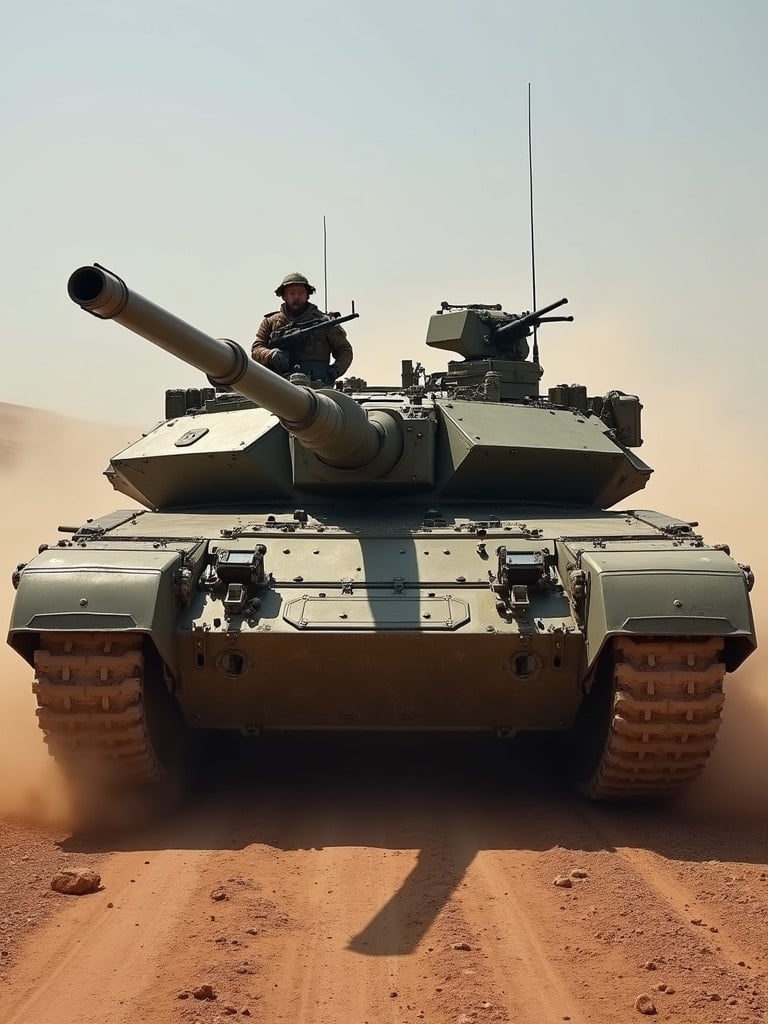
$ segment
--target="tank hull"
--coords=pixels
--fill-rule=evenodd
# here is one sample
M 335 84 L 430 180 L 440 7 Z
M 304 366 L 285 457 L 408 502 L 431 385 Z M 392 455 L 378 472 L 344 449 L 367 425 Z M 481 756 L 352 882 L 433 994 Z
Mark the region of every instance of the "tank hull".
M 162 759 L 142 711 L 147 671 L 110 660 L 114 649 L 143 657 L 188 730 L 228 729 L 257 734 L 271 730 L 426 730 L 496 732 L 555 731 L 581 738 L 584 790 L 594 797 L 659 795 L 678 788 L 698 773 L 714 745 L 723 701 L 723 679 L 755 646 L 746 575 L 725 551 L 707 547 L 687 525 L 657 513 L 602 512 L 594 509 L 463 506 L 440 511 L 400 506 L 396 524 L 369 510 L 262 508 L 236 513 L 118 513 L 93 522 L 72 540 L 42 552 L 21 573 L 8 641 L 35 666 L 41 725 L 57 755 L 80 747 L 115 750 L 148 778 L 162 775 Z M 227 609 L 225 592 L 206 583 L 206 567 L 224 551 L 248 558 L 261 549 L 265 573 L 256 588 L 258 608 Z M 521 567 L 539 554 L 550 563 L 546 575 L 525 587 L 526 604 L 501 606 L 493 582 L 501 548 Z M 575 589 L 574 573 L 584 574 L 584 596 Z M 100 681 L 114 687 L 104 705 Z M 598 740 L 589 740 L 599 720 Z

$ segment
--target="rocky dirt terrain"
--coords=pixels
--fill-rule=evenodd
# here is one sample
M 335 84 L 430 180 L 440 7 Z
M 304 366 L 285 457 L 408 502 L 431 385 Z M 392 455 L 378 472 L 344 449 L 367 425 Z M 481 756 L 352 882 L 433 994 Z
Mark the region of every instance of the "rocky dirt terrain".
M 99 839 L 71 828 L 65 794 L 36 733 L 28 669 L 8 651 L 0 655 L 0 1018 L 1 1024 L 207 1024 L 232 1019 L 313 1024 L 451 1024 L 637 1021 L 643 1016 L 685 1024 L 768 1020 L 768 713 L 760 687 L 762 656 L 727 681 L 726 723 L 712 764 L 690 795 L 667 809 L 605 808 L 584 803 L 538 758 L 497 742 L 296 738 L 216 751 L 179 812 L 143 829 Z M 75 521 L 121 504 L 98 479 L 107 455 L 132 436 L 0 405 L 0 468 L 13 519 L 2 546 L 7 570 L 51 536 L 57 522 Z M 88 896 L 67 896 L 51 891 L 51 879 L 61 868 L 98 870 L 102 887 Z M 78 469 L 64 469 L 73 452 Z
M 371 745 L 350 741 L 275 744 L 221 765 L 172 820 L 105 845 L 68 832 L 4 826 L 3 837 L 3 965 L 0 983 L 0 1018 L 7 1024 L 97 1022 L 214 1022 L 238 1015 L 268 1021 L 336 1022 L 631 1021 L 645 1011 L 672 1022 L 764 1021 L 768 1012 L 768 827 L 765 822 L 711 818 L 692 808 L 632 811 L 589 807 L 512 751 L 490 744 Z M 50 877 L 61 865 L 98 867 L 102 890 L 79 899 L 50 892 Z

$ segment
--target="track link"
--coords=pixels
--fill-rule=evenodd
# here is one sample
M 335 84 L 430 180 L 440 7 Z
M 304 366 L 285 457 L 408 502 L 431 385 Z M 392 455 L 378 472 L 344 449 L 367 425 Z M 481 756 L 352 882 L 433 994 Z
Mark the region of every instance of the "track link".
M 46 637 L 46 648 L 34 652 L 35 677 L 33 688 L 38 704 L 38 720 L 50 752 L 75 786 L 96 786 L 100 788 L 135 789 L 161 782 L 164 777 L 164 769 L 155 754 L 147 726 L 144 704 L 144 663 L 140 636 L 126 634 L 53 634 Z
M 594 799 L 662 798 L 681 790 L 699 775 L 714 747 L 721 720 L 725 667 L 721 660 L 723 643 L 721 638 L 712 638 L 699 642 L 693 640 L 647 641 L 622 637 L 616 639 L 612 706 L 605 744 L 600 762 L 586 787 L 586 795 Z

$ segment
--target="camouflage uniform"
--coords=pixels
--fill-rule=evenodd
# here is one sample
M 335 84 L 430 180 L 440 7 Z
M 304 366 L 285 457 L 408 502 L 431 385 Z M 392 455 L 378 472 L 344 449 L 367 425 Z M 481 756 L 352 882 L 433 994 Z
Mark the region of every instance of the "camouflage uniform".
M 292 349 L 290 357 L 292 365 L 319 364 L 327 368 L 328 376 L 333 379 L 341 377 L 350 366 L 353 358 L 353 350 L 342 327 L 337 325 L 324 330 L 319 329 L 303 339 Z M 270 354 L 275 350 L 269 347 L 269 340 L 273 332 L 286 326 L 299 327 L 329 318 L 314 304 L 309 303 L 303 313 L 296 317 L 289 317 L 284 303 L 279 310 L 266 314 L 260 323 L 252 349 L 252 356 L 255 361 L 270 366 Z M 334 360 L 333 366 L 329 365 L 332 356 Z

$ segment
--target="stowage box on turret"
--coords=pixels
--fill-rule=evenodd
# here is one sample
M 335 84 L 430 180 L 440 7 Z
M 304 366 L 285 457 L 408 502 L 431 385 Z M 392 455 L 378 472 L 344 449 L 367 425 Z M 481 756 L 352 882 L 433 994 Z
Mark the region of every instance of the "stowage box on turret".
M 675 792 L 698 775 L 716 741 L 726 675 L 755 649 L 750 568 L 702 540 L 691 523 L 654 511 L 605 511 L 644 487 L 652 470 L 632 450 L 641 445 L 639 400 L 617 391 L 595 399 L 581 385 L 556 386 L 542 397 L 536 331 L 565 300 L 520 317 L 493 306 L 443 304 L 428 326 L 427 345 L 457 355 L 442 372 L 428 374 L 407 360 L 400 388 L 321 389 L 284 379 L 252 361 L 233 341 L 214 340 L 132 291 L 116 276 L 95 265 L 77 270 L 68 281 L 70 298 L 95 316 L 116 321 L 206 373 L 211 385 L 167 394 L 166 419 L 112 459 L 107 473 L 115 489 L 142 505 L 86 522 L 18 568 L 9 642 L 34 668 L 39 720 L 51 751 L 75 783 L 125 792 L 169 785 L 182 775 L 192 730 L 474 730 L 480 732 L 561 731 L 572 739 L 571 775 L 590 798 L 659 797 Z

